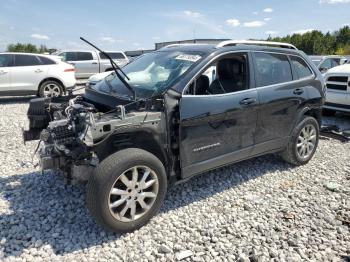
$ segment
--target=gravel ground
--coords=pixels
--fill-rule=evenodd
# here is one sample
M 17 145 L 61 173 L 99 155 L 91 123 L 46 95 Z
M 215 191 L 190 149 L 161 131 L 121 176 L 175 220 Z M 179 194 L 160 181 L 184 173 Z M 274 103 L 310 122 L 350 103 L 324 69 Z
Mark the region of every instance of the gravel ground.
M 0 103 L 0 202 L 0 260 L 5 261 L 105 261 L 109 260 L 118 261 L 269 261 L 350 261 L 350 239 L 349 224 L 341 220 L 350 220 L 350 143 L 342 143 L 336 140 L 323 139 L 314 158 L 308 165 L 296 168 L 282 162 L 278 157 L 270 155 L 247 161 L 205 174 L 170 189 L 160 214 L 153 218 L 149 224 L 130 234 L 113 234 L 105 231 L 94 223 L 84 205 L 84 189 L 83 185 L 75 186 L 65 186 L 62 178 L 51 172 L 41 173 L 30 164 L 31 156 L 37 143 L 28 143 L 25 147 L 21 140 L 20 130 L 26 123 L 26 112 L 28 99 L 11 99 L 8 103 L 4 98 Z M 339 117 L 326 119 L 330 123 L 342 121 L 344 128 L 350 128 L 350 117 Z

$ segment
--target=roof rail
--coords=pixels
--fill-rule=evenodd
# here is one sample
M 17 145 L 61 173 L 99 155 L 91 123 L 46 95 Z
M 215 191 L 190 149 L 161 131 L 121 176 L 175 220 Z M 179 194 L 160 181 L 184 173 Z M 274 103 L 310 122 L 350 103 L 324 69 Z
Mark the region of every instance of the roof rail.
M 182 46 L 197 45 L 205 45 L 205 43 L 177 43 L 173 44 L 170 44 L 165 46 L 159 49 L 167 48 L 170 48 L 178 46 Z
M 246 40 L 228 40 L 226 41 L 221 42 L 215 47 L 219 48 L 227 46 L 244 45 L 255 45 L 268 46 L 272 46 L 276 47 L 283 48 L 298 50 L 294 45 L 287 43 L 278 42 L 264 41 Z

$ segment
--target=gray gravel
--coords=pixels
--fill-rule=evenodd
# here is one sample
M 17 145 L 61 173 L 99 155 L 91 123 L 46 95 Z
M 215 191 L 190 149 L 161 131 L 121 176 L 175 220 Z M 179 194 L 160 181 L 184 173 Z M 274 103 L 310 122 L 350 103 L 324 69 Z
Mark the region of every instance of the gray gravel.
M 296 168 L 284 163 L 276 156 L 266 156 L 244 162 L 208 173 L 170 189 L 160 214 L 153 218 L 149 224 L 130 234 L 113 234 L 105 231 L 94 223 L 84 205 L 84 186 L 65 186 L 62 178 L 51 172 L 41 173 L 29 163 L 36 143 L 29 143 L 25 147 L 21 140 L 20 128 L 26 124 L 27 99 L 11 99 L 9 103 L 0 98 L 0 260 L 5 261 L 105 261 L 109 260 L 118 261 L 275 261 L 346 261 L 350 255 L 350 234 L 349 225 L 345 221 L 350 219 L 350 143 L 343 144 L 335 140 L 321 140 L 319 148 L 314 158 L 308 165 Z M 350 117 L 339 117 L 344 124 L 350 126 Z

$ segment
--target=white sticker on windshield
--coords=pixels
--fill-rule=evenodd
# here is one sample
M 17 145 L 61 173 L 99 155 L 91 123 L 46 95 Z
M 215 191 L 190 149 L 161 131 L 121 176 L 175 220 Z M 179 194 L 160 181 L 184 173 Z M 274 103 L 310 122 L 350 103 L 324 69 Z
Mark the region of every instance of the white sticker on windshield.
M 194 55 L 182 54 L 178 56 L 174 59 L 188 61 L 192 62 L 196 62 L 202 57 L 199 55 Z

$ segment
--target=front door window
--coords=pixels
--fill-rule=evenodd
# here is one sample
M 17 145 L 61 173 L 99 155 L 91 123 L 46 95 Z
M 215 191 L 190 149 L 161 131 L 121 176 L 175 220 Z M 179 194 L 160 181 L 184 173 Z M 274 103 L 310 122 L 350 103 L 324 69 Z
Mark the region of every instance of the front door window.
M 203 72 L 190 86 L 186 92 L 187 94 L 196 95 L 214 95 L 231 93 L 248 89 L 248 85 L 247 54 L 236 54 L 238 55 L 233 55 L 219 59 L 209 65 Z

